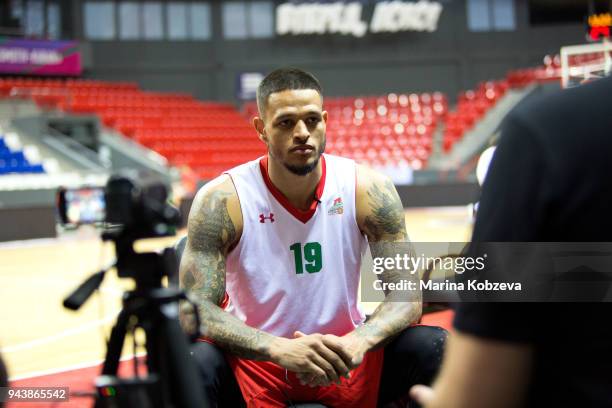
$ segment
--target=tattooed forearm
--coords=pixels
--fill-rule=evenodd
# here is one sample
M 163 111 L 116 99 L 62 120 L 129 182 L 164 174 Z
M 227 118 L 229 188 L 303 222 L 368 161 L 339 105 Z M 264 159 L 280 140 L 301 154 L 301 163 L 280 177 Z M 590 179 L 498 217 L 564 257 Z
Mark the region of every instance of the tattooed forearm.
M 414 250 L 406 232 L 405 219 L 403 206 L 393 184 L 388 180 L 382 185 L 374 183 L 367 191 L 368 215 L 364 218 L 363 229 L 368 239 L 373 258 L 395 258 L 398 254 L 403 258 L 406 253 L 411 257 L 415 256 Z M 378 307 L 367 322 L 355 330 L 355 334 L 363 336 L 373 348 L 378 347 L 386 343 L 397 334 L 419 319 L 421 314 L 421 290 L 385 290 L 385 299 Z M 418 273 L 411 274 L 409 270 L 392 268 L 385 271 L 378 276 L 385 283 L 399 283 L 405 281 L 412 281 L 416 283 L 418 288 Z
M 356 329 L 355 333 L 366 338 L 373 348 L 383 346 L 397 334 L 420 319 L 421 313 L 421 290 L 385 290 L 385 300 L 377 308 L 365 324 Z M 391 242 L 375 242 L 370 244 L 370 248 L 373 258 L 395 258 L 398 254 L 402 257 L 406 254 L 411 257 L 415 256 L 412 244 L 408 242 L 395 243 Z M 418 289 L 418 274 L 411 274 L 408 270 L 388 269 L 379 274 L 379 278 L 385 283 L 399 283 L 405 281 L 414 282 Z
M 248 326 L 234 316 L 224 311 L 216 305 L 205 305 L 201 309 L 203 334 L 213 340 L 218 345 L 232 354 L 245 359 L 262 360 L 268 360 L 270 355 L 270 344 L 275 337 L 263 331 Z
M 236 230 L 228 212 L 227 203 L 230 194 L 222 191 L 212 191 L 205 196 L 201 203 L 201 208 L 197 208 L 189 221 L 189 235 L 187 244 L 181 263 L 181 285 L 190 295 L 198 307 L 203 334 L 221 347 L 238 356 L 251 359 L 266 359 L 269 353 L 268 344 L 273 340 L 273 336 L 248 326 L 241 321 L 218 306 L 224 298 L 225 290 L 226 257 L 229 248 L 236 240 Z M 182 321 L 187 320 L 183 314 Z
M 195 281 L 202 283 L 203 287 L 193 286 L 189 291 L 192 298 L 198 307 L 201 323 L 201 331 L 203 335 L 213 340 L 217 344 L 231 353 L 243 358 L 254 359 L 266 359 L 269 354 L 268 346 L 274 337 L 266 333 L 248 326 L 241 321 L 218 306 L 223 298 L 221 294 L 216 294 L 217 290 L 207 290 L 206 286 L 221 288 L 224 294 L 224 270 L 206 269 L 196 265 L 214 264 L 220 266 L 215 257 L 214 262 L 206 262 L 207 255 L 195 255 L 190 251 L 186 251 L 183 258 L 183 263 L 197 276 L 202 276 Z

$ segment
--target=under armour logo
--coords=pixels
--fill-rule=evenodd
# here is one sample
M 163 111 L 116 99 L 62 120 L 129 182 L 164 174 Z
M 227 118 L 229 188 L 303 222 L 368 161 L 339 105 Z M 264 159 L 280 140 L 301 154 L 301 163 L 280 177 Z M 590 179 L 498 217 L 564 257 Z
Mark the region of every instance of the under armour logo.
M 267 217 L 262 213 L 260 214 L 259 215 L 260 223 L 265 223 L 265 220 L 270 220 L 271 224 L 272 223 L 276 220 L 274 220 L 274 215 L 273 213 L 269 213 L 269 216 Z

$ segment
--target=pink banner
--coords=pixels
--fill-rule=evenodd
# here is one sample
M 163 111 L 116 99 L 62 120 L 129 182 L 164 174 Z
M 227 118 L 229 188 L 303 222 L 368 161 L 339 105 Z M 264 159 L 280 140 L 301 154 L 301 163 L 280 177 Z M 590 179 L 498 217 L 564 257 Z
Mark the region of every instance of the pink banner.
M 55 75 L 77 76 L 82 73 L 81 55 L 78 49 L 78 43 L 74 41 L 60 41 L 28 40 L 4 38 L 0 38 L 0 73 L 7 73 L 48 76 Z

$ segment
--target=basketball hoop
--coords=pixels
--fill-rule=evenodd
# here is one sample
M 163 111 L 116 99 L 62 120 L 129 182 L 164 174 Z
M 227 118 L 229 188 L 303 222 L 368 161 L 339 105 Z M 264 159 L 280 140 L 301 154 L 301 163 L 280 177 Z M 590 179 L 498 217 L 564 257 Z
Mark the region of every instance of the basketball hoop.
M 609 75 L 612 70 L 612 44 L 608 38 L 604 37 L 601 43 L 570 46 L 561 47 L 561 61 L 562 87 L 565 88 L 576 86 L 583 83 Z

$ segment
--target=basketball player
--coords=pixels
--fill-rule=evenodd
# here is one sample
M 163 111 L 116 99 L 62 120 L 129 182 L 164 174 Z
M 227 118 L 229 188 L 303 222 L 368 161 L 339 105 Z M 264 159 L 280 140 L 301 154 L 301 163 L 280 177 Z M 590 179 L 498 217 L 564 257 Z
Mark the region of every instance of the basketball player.
M 374 407 L 404 397 L 413 383 L 432 381 L 440 362 L 446 333 L 440 328 L 421 326 L 412 327 L 421 317 L 421 295 L 419 291 L 386 293 L 386 299 L 366 322 L 357 300 L 361 260 L 368 243 L 374 257 L 395 256 L 399 243 L 408 243 L 403 208 L 394 186 L 389 179 L 348 159 L 324 154 L 327 113 L 323 108 L 321 88 L 316 78 L 301 70 L 287 68 L 271 72 L 259 85 L 257 98 L 259 114 L 252 122 L 268 150 L 267 156 L 234 168 L 206 185 L 197 194 L 189 217 L 187 245 L 182 258 L 180 274 L 181 285 L 197 300 L 206 342 L 200 342 L 193 351 L 202 375 L 205 392 L 212 406 L 284 407 L 298 401 L 318 402 L 333 407 Z M 408 272 L 392 269 L 382 273 L 381 280 L 390 283 L 413 279 Z

